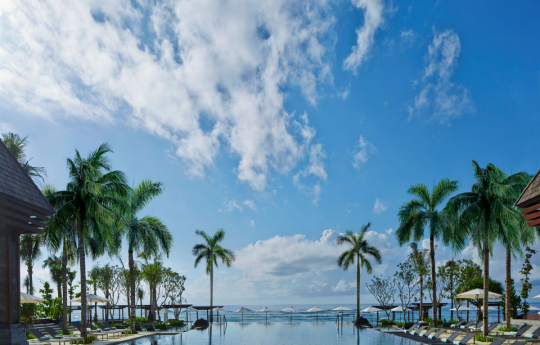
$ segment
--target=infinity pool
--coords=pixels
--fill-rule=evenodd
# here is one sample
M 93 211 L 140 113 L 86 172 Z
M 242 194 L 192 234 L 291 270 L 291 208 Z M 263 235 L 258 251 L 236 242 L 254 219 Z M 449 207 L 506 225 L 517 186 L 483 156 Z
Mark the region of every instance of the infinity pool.
M 244 323 L 230 322 L 227 327 L 215 325 L 205 330 L 195 330 L 176 335 L 156 335 L 124 343 L 132 345 L 249 345 L 322 345 L 345 344 L 382 345 L 415 345 L 419 343 L 400 337 L 370 329 L 357 329 L 349 323 L 337 328 L 335 323 L 329 322 L 310 323 L 306 322 L 298 323 Z

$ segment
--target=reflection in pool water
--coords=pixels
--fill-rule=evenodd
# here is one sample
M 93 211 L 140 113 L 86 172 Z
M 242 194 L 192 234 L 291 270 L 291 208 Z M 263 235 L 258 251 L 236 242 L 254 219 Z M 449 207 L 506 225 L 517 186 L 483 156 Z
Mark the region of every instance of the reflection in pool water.
M 205 330 L 195 330 L 176 335 L 157 335 L 136 340 L 124 344 L 137 345 L 291 345 L 295 344 L 308 345 L 360 344 L 365 345 L 415 345 L 419 343 L 400 337 L 370 329 L 357 329 L 351 324 L 346 324 L 342 327 L 338 327 L 332 322 L 271 323 L 258 322 L 248 323 L 242 323 L 230 322 L 227 327 L 215 325 Z

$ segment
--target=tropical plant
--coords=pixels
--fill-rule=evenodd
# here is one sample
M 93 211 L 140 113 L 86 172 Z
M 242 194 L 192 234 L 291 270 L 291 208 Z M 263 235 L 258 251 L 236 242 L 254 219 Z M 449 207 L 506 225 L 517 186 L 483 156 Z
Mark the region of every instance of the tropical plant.
M 369 221 L 367 224 L 362 226 L 360 231 L 357 235 L 349 229 L 345 234 L 340 234 L 335 242 L 339 245 L 348 244 L 350 248 L 342 253 L 337 260 L 338 266 L 346 270 L 352 265 L 356 264 L 357 282 L 357 316 L 356 323 L 359 324 L 361 319 L 360 316 L 360 271 L 363 266 L 369 275 L 373 272 L 373 267 L 370 258 L 375 260 L 379 265 L 382 261 L 382 257 L 380 251 L 375 247 L 370 245 L 366 238 L 366 233 L 371 225 Z
M 488 306 L 489 258 L 492 246 L 495 241 L 505 237 L 510 241 L 512 237 L 518 237 L 517 233 L 512 235 L 513 229 L 521 228 L 524 221 L 522 216 L 512 205 L 530 179 L 530 174 L 521 172 L 509 176 L 492 164 L 488 164 L 485 168 L 481 168 L 477 162 L 472 160 L 475 181 L 470 192 L 461 193 L 451 198 L 444 209 L 445 214 L 448 215 L 448 220 L 452 225 L 452 243 L 455 250 L 464 249 L 467 238 L 477 248 L 484 264 L 484 283 L 483 318 L 487 320 Z M 487 337 L 487 327 L 483 327 L 483 335 Z
M 221 246 L 220 243 L 225 239 L 225 231 L 219 228 L 213 236 L 209 236 L 204 230 L 196 230 L 195 234 L 200 236 L 204 239 L 204 243 L 196 244 L 192 250 L 192 254 L 196 257 L 194 265 L 196 269 L 200 262 L 204 260 L 206 264 L 206 274 L 210 276 L 210 306 L 213 306 L 213 279 L 214 265 L 217 269 L 219 260 L 229 268 L 236 259 L 234 252 Z M 210 322 L 213 322 L 213 309 L 210 314 Z
M 439 208 L 446 199 L 458 189 L 458 182 L 445 178 L 440 181 L 433 189 L 431 194 L 425 184 L 419 184 L 411 187 L 407 192 L 415 197 L 415 198 L 402 206 L 398 213 L 400 225 L 396 232 L 398 242 L 402 245 L 412 240 L 416 242 L 422 240 L 425 230 L 429 234 L 431 270 L 432 292 L 432 307 L 433 319 L 437 321 L 437 298 L 435 248 L 435 240 L 440 239 L 447 240 L 445 222 Z
M 148 315 L 152 321 L 156 321 L 156 316 L 154 312 L 157 308 L 159 295 L 158 290 L 163 280 L 164 267 L 161 261 L 160 257 L 155 258 L 154 262 L 150 263 L 148 259 L 148 255 L 144 254 L 139 254 L 139 257 L 145 259 L 141 266 L 141 277 L 145 280 L 148 285 L 150 296 L 150 310 Z
M 530 275 L 533 268 L 530 260 L 533 255 L 537 253 L 537 251 L 528 247 L 527 246 L 525 260 L 521 269 L 520 272 L 523 276 L 520 280 L 522 284 L 521 293 L 522 302 L 521 307 L 524 315 L 528 315 L 527 314 L 530 308 L 530 306 L 527 301 L 527 299 L 532 288 L 532 284 L 530 281 Z
M 387 318 L 390 318 L 391 311 L 389 307 L 393 305 L 395 301 L 396 297 L 395 292 L 395 282 L 389 275 L 386 279 L 382 275 L 372 277 L 371 284 L 366 284 L 367 289 L 373 296 L 380 306 L 382 306 Z
M 410 256 L 406 261 L 397 265 L 398 269 L 394 275 L 394 283 L 398 292 L 398 299 L 400 300 L 402 309 L 404 314 L 404 320 L 407 320 L 407 308 L 410 304 L 414 298 L 419 288 L 419 281 L 417 278 L 417 274 L 415 271 L 415 267 Z
M 32 294 L 34 293 L 33 278 L 33 267 L 35 262 L 42 254 L 41 248 L 44 244 L 45 238 L 42 234 L 23 234 L 20 239 L 20 257 L 27 267 L 28 280 L 27 289 L 27 293 Z
M 57 213 L 49 220 L 53 226 L 66 228 L 72 226 L 76 229 L 76 240 L 78 248 L 81 282 L 81 336 L 86 338 L 87 287 L 86 280 L 86 249 L 88 245 L 99 253 L 107 250 L 114 250 L 118 248 L 118 238 L 112 226 L 128 211 L 125 201 L 129 194 L 130 189 L 127 183 L 125 175 L 119 171 L 113 171 L 107 155 L 111 150 L 107 144 L 102 144 L 98 149 L 92 152 L 84 159 L 77 149 L 74 159 L 67 159 L 68 171 L 70 180 L 65 191 L 56 192 L 50 195 L 48 199 L 56 206 Z
M 45 168 L 41 167 L 37 167 L 30 165 L 31 158 L 27 159 L 25 151 L 28 143 L 27 137 L 21 137 L 20 135 L 12 133 L 2 133 L 2 140 L 8 149 L 16 159 L 22 167 L 25 172 L 38 184 L 43 181 L 44 176 L 46 176 Z
M 510 284 L 510 289 L 505 289 L 505 293 L 501 297 L 501 302 L 498 304 L 504 308 L 508 305 L 506 304 L 508 299 L 510 306 L 511 313 L 510 318 L 517 318 L 517 311 L 521 306 L 522 301 L 521 300 L 521 296 L 517 293 L 513 279 L 511 279 Z M 507 317 L 505 314 L 505 320 Z M 505 328 L 509 328 L 507 325 Z
M 456 303 L 456 293 L 458 272 L 458 265 L 454 259 L 447 261 L 444 265 L 440 267 L 438 272 L 443 278 L 443 282 L 445 282 L 443 287 L 444 293 L 448 294 L 448 296 L 451 302 L 451 316 L 450 320 L 454 320 L 453 315 L 454 304 Z
M 423 309 L 423 302 L 424 294 L 425 282 L 429 273 L 430 263 L 429 264 L 428 249 L 419 249 L 418 245 L 415 241 L 409 244 L 410 251 L 409 256 L 416 272 L 418 276 L 420 298 L 419 301 L 419 320 L 423 320 L 424 316 Z
M 145 295 L 145 293 L 144 291 L 140 286 L 137 290 L 137 296 L 136 296 L 139 301 L 141 312 L 141 318 L 142 316 L 142 302 Z M 133 319 L 132 317 L 131 319 Z
M 57 286 L 57 292 L 58 298 L 62 298 L 62 266 L 61 268 L 62 263 L 60 258 L 53 254 L 51 254 L 48 258 L 44 260 L 42 264 L 42 268 L 48 268 L 50 276 L 52 280 Z
M 168 255 L 173 243 L 173 238 L 166 226 L 159 218 L 151 216 L 138 217 L 139 212 L 154 198 L 162 193 L 162 183 L 155 183 L 149 180 L 144 180 L 129 195 L 128 202 L 129 212 L 124 219 L 123 229 L 128 245 L 128 253 L 130 280 L 130 304 L 135 306 L 136 300 L 136 286 L 134 254 L 144 253 L 147 255 L 158 257 L 162 251 Z M 135 329 L 134 318 L 135 320 L 135 308 L 130 308 L 130 319 L 132 320 L 131 329 Z

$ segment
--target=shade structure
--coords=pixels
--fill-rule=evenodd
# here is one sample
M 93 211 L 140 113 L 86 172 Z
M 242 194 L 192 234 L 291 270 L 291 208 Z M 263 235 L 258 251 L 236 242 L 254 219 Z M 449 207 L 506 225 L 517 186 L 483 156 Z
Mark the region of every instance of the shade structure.
M 301 311 L 297 309 L 291 306 L 291 307 L 286 308 L 280 311 L 285 312 L 290 312 L 290 320 L 292 323 L 292 314 L 293 312 L 297 312 Z
M 30 303 L 35 304 L 44 302 L 44 299 L 36 296 L 20 292 L 20 303 Z
M 484 290 L 482 289 L 474 289 L 457 295 L 456 298 L 461 299 L 483 299 L 484 297 Z M 492 292 L 488 291 L 488 298 L 500 298 L 501 296 L 502 295 Z
M 529 306 L 529 311 L 540 311 L 540 308 L 532 306 Z M 522 310 L 522 308 L 517 309 L 520 310 Z
M 341 307 L 338 307 L 331 310 L 336 311 L 342 311 L 340 312 L 347 311 L 352 311 L 352 309 L 347 307 L 339 306 Z
M 242 323 L 243 321 L 243 313 L 246 312 L 253 312 L 253 310 L 243 307 L 240 308 L 235 310 L 232 312 L 241 313 L 242 317 Z
M 478 309 L 474 307 L 470 307 L 464 306 L 463 307 L 453 308 L 449 309 L 452 311 L 475 311 Z
M 265 319 L 267 322 L 267 314 L 269 311 L 273 311 L 276 310 L 271 308 L 265 307 L 261 309 L 256 312 L 265 312 L 266 316 L 265 314 L 266 317 Z
M 540 295 L 536 295 L 538 296 L 534 296 L 533 298 L 538 299 L 540 299 Z
M 369 313 L 381 311 L 381 309 L 371 306 L 366 308 L 362 310 L 361 311 L 361 312 L 365 312 Z
M 396 312 L 404 312 L 409 310 L 406 308 L 404 308 L 400 306 L 394 308 L 392 308 L 391 311 Z
M 86 297 L 88 303 L 103 303 L 110 302 L 110 300 L 104 297 L 99 296 L 91 294 L 87 294 Z M 76 302 L 80 303 L 81 301 L 81 297 L 73 299 L 72 298 L 71 302 Z
M 317 306 L 312 308 L 311 308 L 306 311 L 309 312 L 316 312 L 317 314 L 316 313 L 317 323 L 318 321 L 318 312 L 325 311 L 326 311 L 326 310 Z

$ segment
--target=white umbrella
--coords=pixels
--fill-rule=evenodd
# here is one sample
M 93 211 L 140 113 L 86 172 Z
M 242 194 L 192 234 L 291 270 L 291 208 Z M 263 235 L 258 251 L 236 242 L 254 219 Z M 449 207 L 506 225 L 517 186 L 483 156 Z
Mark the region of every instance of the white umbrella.
M 44 302 L 44 299 L 36 296 L 20 292 L 20 303 L 30 303 L 35 304 Z
M 253 311 L 247 308 L 243 307 L 240 308 L 233 311 L 234 312 L 238 313 L 238 312 L 242 314 L 242 323 L 243 321 L 243 313 L 246 312 L 253 312 Z
M 104 297 L 99 296 L 91 294 L 87 294 L 86 299 L 88 303 L 102 303 L 109 302 L 110 300 Z M 71 302 L 76 302 L 80 303 L 82 297 L 77 298 L 73 299 L 72 298 Z
M 361 311 L 361 312 L 365 312 L 370 313 L 381 311 L 381 309 L 371 306 L 366 308 L 362 310 Z
M 529 306 L 529 311 L 540 311 L 540 308 L 532 306 Z M 522 310 L 522 308 L 518 308 L 518 310 Z
M 338 307 L 331 310 L 336 311 L 342 311 L 340 312 L 347 311 L 352 311 L 352 309 L 347 307 L 339 306 L 341 307 Z
M 464 305 L 464 306 L 459 307 L 455 308 L 451 308 L 450 310 L 458 312 L 458 318 L 459 316 L 459 311 L 475 311 L 478 309 L 474 307 L 469 307 Z
M 285 312 L 290 312 L 290 320 L 292 323 L 292 313 L 295 312 L 301 311 L 297 309 L 291 306 L 291 307 L 286 308 L 280 311 Z
M 316 312 L 317 318 L 317 323 L 318 321 L 318 312 L 323 311 L 324 311 L 326 310 L 317 306 L 312 308 L 311 308 L 306 311 L 309 312 Z
M 408 311 L 408 309 L 406 308 L 401 307 L 403 306 L 397 306 L 399 307 L 392 308 L 391 311 L 396 312 L 400 312 L 404 313 Z
M 267 320 L 267 314 L 269 311 L 273 311 L 276 310 L 271 308 L 265 307 L 261 309 L 256 312 L 265 312 L 266 314 L 266 322 Z
M 459 299 L 483 299 L 484 297 L 484 290 L 480 289 L 475 289 L 457 295 L 456 297 Z M 502 295 L 496 293 L 490 292 L 488 290 L 488 299 L 491 298 L 500 298 L 501 296 Z
M 499 309 L 493 306 L 488 306 L 488 308 L 486 309 L 494 311 L 498 310 Z M 482 307 L 481 305 L 480 310 L 483 310 L 483 306 Z
M 538 299 L 540 299 L 540 295 L 536 295 L 538 296 L 534 296 L 533 298 Z

